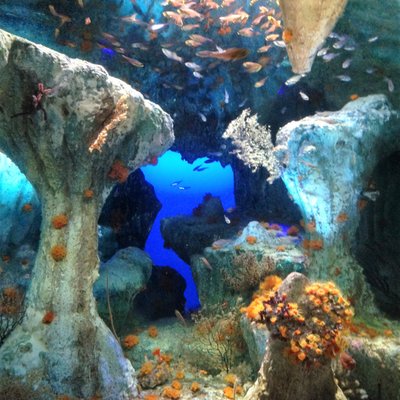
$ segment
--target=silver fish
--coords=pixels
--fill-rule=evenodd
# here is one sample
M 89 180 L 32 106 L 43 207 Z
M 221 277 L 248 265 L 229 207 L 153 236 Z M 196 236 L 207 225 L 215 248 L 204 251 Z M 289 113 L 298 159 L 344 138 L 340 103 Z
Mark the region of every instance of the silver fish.
M 375 36 L 368 39 L 369 44 L 370 43 L 372 43 L 378 40 L 378 36 Z
M 205 267 L 211 271 L 213 270 L 211 265 L 207 259 L 205 257 L 201 256 L 200 259 Z
M 309 101 L 309 96 L 305 93 L 302 91 L 300 91 L 299 94 L 301 98 L 305 101 Z
M 353 51 L 357 48 L 353 45 L 346 45 L 344 48 L 344 50 L 349 51 Z
M 336 78 L 343 82 L 349 82 L 351 81 L 351 77 L 347 75 L 337 75 Z
M 333 60 L 334 59 L 339 56 L 339 53 L 328 53 L 326 54 L 322 57 L 325 62 L 329 62 Z
M 304 76 L 302 75 L 295 75 L 293 76 L 287 80 L 286 79 L 285 85 L 287 86 L 291 86 L 295 84 L 300 81 L 300 79 Z
M 185 66 L 188 67 L 188 68 L 198 72 L 202 70 L 203 68 L 199 65 L 195 63 L 191 62 L 185 62 Z
M 285 48 L 286 46 L 285 42 L 280 40 L 281 41 L 276 40 L 272 43 L 276 46 L 281 48 Z
M 224 219 L 227 224 L 230 224 L 231 222 L 231 220 L 225 215 L 224 214 Z
M 224 96 L 224 103 L 227 104 L 229 103 L 229 94 L 227 90 L 226 89 L 225 87 Z
M 344 62 L 343 60 L 342 67 L 344 69 L 345 69 L 349 68 L 352 62 L 352 59 L 351 58 L 347 58 Z
M 170 59 L 182 63 L 184 62 L 183 58 L 177 55 L 178 54 L 174 52 L 164 48 L 162 48 L 162 51 L 165 56 Z
M 391 94 L 394 90 L 394 84 L 393 82 L 390 78 L 384 77 L 384 80 L 387 84 L 388 90 Z
M 317 56 L 320 57 L 321 57 L 327 54 L 327 53 L 329 49 L 329 47 L 323 47 L 325 48 L 321 48 L 317 53 Z
M 175 181 L 171 183 L 171 186 L 177 186 L 183 181 L 181 180 L 177 181 Z
M 205 122 L 207 121 L 207 119 L 205 115 L 203 113 L 199 112 L 198 114 L 202 121 Z
M 366 197 L 372 201 L 375 202 L 380 195 L 380 193 L 377 189 L 376 191 L 363 191 L 362 194 L 365 198 Z
M 197 71 L 193 71 L 193 76 L 194 76 L 199 79 L 204 78 L 204 76 Z

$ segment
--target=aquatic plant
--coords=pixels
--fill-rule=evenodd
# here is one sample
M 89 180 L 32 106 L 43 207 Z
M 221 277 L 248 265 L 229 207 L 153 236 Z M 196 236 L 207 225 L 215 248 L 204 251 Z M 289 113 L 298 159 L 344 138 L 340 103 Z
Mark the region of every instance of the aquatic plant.
M 193 336 L 187 339 L 190 343 L 190 355 L 187 362 L 207 369 L 222 370 L 228 373 L 239 359 L 243 358 L 244 354 L 244 341 L 240 327 L 240 313 L 237 306 L 232 308 L 232 310 L 225 309 L 218 304 L 201 310 L 197 313 L 192 315 L 195 325 Z
M 343 334 L 349 329 L 353 314 L 350 305 L 333 282 L 315 282 L 305 287 L 301 299 L 298 303 L 289 301 L 286 294 L 280 292 L 278 284 L 268 290 L 260 285 L 261 290 L 256 295 L 251 304 L 246 308 L 242 309 L 250 319 L 267 326 L 272 336 L 286 342 L 285 354 L 297 362 L 303 362 L 309 365 L 317 365 L 321 357 L 332 358 L 339 354 L 347 345 Z
M 275 264 L 272 258 L 268 257 L 263 257 L 259 262 L 255 253 L 250 251 L 246 251 L 235 255 L 232 261 L 232 268 L 223 268 L 221 271 L 224 282 L 232 289 L 237 292 L 244 292 L 256 288 L 264 277 L 272 272 L 275 268 Z
M 274 147 L 271 140 L 271 133 L 270 128 L 260 125 L 257 119 L 257 115 L 250 116 L 250 109 L 245 109 L 240 116 L 231 122 L 228 126 L 222 137 L 226 139 L 231 139 L 233 146 L 235 147 L 234 154 L 254 171 L 262 167 L 267 169 L 270 175 L 267 181 L 271 182 L 280 176 L 279 164 L 273 152 Z
M 0 348 L 8 336 L 15 328 L 15 327 L 21 323 L 23 318 L 25 314 L 26 308 L 24 301 L 25 296 L 23 290 L 13 287 L 6 287 L 1 291 L 0 296 Z

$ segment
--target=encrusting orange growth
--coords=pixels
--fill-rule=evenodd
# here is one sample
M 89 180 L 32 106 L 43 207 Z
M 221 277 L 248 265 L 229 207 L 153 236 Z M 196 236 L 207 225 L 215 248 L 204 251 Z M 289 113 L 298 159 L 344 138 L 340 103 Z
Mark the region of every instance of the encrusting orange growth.
M 143 363 L 140 370 L 140 375 L 148 375 L 152 372 L 154 368 L 154 364 L 150 361 L 147 361 Z
M 349 301 L 345 299 L 333 282 L 315 282 L 305 287 L 301 302 L 301 307 L 296 303 L 287 301 L 287 294 L 278 292 L 279 284 L 275 285 L 273 279 L 269 276 L 269 285 L 264 282 L 260 285 L 261 290 L 256 293 L 250 305 L 246 308 L 242 309 L 251 320 L 266 324 L 272 336 L 288 343 L 284 353 L 297 362 L 305 362 L 309 366 L 318 364 L 322 357 L 329 359 L 335 357 L 346 348 L 347 342 L 342 334 L 350 330 L 352 325 L 351 321 L 353 314 Z
M 124 348 L 129 349 L 130 349 L 139 344 L 139 337 L 135 335 L 128 335 L 124 338 L 123 343 Z
M 67 253 L 65 246 L 61 245 L 56 245 L 51 248 L 51 252 L 50 252 L 53 259 L 58 262 L 63 260 L 66 257 Z
M 179 372 L 178 370 L 175 376 L 176 379 L 184 379 L 185 375 L 184 371 L 180 370 Z
M 194 381 L 195 382 L 192 382 L 190 389 L 193 393 L 195 393 L 199 391 L 200 391 L 201 387 L 201 386 L 198 382 Z
M 45 324 L 51 324 L 53 321 L 55 317 L 55 316 L 54 312 L 50 311 L 47 311 L 43 317 L 42 319 L 42 323 Z
M 297 236 L 299 232 L 300 231 L 298 227 L 294 225 L 293 225 L 289 227 L 287 231 L 287 235 L 292 236 Z
M 224 377 L 224 381 L 228 383 L 229 385 L 233 387 L 238 380 L 238 377 L 234 374 L 230 374 L 232 373 L 228 374 Z
M 83 196 L 85 199 L 89 199 L 93 198 L 94 195 L 94 191 L 90 189 L 85 189 L 83 192 Z
M 155 394 L 148 394 L 144 396 L 144 400 L 159 400 L 159 396 Z
M 61 214 L 54 216 L 52 219 L 52 226 L 56 229 L 61 229 L 68 225 L 68 218 L 66 214 Z
M 33 207 L 31 203 L 25 203 L 22 207 L 22 211 L 26 213 L 28 213 L 32 211 L 33 209 Z
M 180 390 L 182 388 L 182 384 L 177 380 L 173 380 L 171 384 L 171 387 L 175 389 Z
M 286 44 L 291 42 L 293 39 L 293 33 L 291 29 L 287 29 L 287 28 L 283 30 L 282 35 L 282 39 Z
M 322 250 L 324 246 L 323 241 L 322 239 L 313 239 L 315 240 L 304 239 L 302 243 L 303 248 L 309 250 Z
M 246 237 L 246 241 L 247 243 L 252 245 L 256 243 L 257 242 L 257 238 L 255 236 L 249 235 Z
M 171 387 L 168 386 L 164 388 L 162 392 L 162 396 L 163 396 L 170 399 L 178 399 L 181 397 L 181 393 L 180 390 L 175 389 Z
M 148 335 L 152 338 L 154 338 L 158 336 L 158 330 L 156 326 L 150 326 L 148 329 Z

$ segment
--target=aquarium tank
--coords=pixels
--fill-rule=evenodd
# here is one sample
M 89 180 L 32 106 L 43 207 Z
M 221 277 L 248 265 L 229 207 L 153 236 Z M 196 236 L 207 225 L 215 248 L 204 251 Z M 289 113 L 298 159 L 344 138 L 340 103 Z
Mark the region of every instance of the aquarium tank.
M 0 400 L 228 400 L 400 400 L 400 65 L 400 0 L 0 0 Z

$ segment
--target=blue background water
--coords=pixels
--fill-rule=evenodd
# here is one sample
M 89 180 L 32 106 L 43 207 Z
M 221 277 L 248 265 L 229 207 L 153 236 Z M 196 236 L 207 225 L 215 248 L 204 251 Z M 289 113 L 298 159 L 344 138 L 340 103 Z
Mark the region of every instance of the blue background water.
M 199 304 L 195 285 L 190 268 L 187 264 L 178 257 L 174 251 L 164 248 L 160 230 L 160 222 L 162 218 L 184 214 L 191 214 L 194 207 L 201 203 L 205 193 L 210 193 L 221 198 L 222 203 L 225 209 L 235 206 L 233 191 L 233 173 L 230 166 L 223 167 L 219 162 L 214 162 L 201 166 L 208 168 L 200 172 L 192 170 L 197 166 L 203 163 L 208 158 L 201 158 L 190 164 L 182 159 L 179 153 L 169 151 L 159 158 L 157 166 L 147 166 L 142 168 L 146 180 L 153 185 L 157 196 L 161 203 L 162 207 L 155 221 L 147 241 L 145 249 L 150 255 L 155 265 L 170 266 L 175 269 L 185 278 L 187 285 L 185 295 L 187 302 L 185 308 L 189 310 L 198 308 Z M 189 189 L 181 190 L 177 186 L 190 187 Z M 179 185 L 172 186 L 171 183 L 181 181 Z

